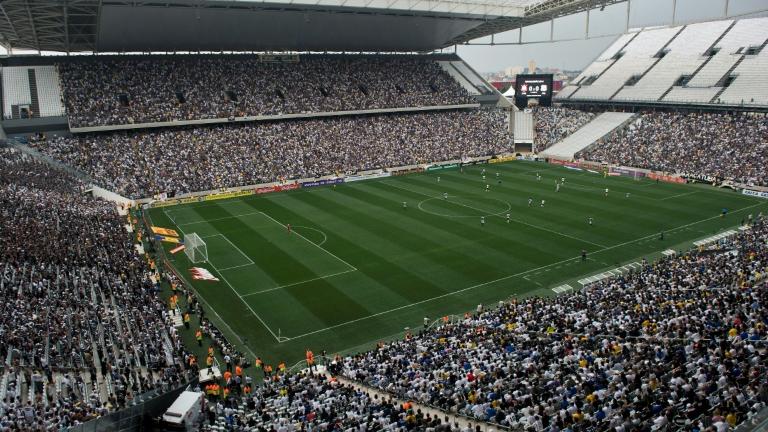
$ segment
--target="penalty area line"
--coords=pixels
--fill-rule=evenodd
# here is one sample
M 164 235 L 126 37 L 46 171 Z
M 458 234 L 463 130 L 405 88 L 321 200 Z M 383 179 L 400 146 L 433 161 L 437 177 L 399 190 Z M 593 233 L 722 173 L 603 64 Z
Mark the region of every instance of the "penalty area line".
M 329 278 L 349 273 L 359 271 L 356 269 L 349 269 L 347 270 L 327 275 L 320 276 L 313 278 L 300 281 L 275 287 L 251 293 L 245 294 L 244 293 L 243 297 L 248 297 L 257 295 L 278 290 L 287 288 L 315 281 Z
M 264 327 L 275 339 L 280 344 L 285 338 L 278 336 L 266 323 L 256 312 L 252 307 L 243 297 L 233 286 L 226 278 L 222 272 L 211 262 L 207 260 L 207 262 L 218 274 L 226 284 L 232 291 L 243 303 Z M 185 235 L 184 231 L 179 227 L 177 226 L 180 231 Z

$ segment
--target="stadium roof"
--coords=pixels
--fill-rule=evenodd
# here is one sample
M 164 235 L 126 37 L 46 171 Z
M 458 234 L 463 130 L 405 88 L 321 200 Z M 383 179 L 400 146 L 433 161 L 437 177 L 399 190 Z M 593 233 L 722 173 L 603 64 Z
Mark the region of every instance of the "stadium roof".
M 107 0 L 3 0 L 0 4 L 0 43 L 8 47 L 46 51 L 75 52 L 222 51 L 428 51 L 449 46 L 492 34 L 546 21 L 550 19 L 626 0 L 266 0 L 165 0 L 149 1 Z

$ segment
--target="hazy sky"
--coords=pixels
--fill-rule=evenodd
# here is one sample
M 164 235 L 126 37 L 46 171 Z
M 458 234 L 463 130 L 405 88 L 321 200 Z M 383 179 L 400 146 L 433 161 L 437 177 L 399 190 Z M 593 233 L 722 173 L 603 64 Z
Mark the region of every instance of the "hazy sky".
M 479 72 L 500 71 L 507 67 L 517 65 L 527 66 L 529 60 L 534 59 L 539 67 L 555 67 L 563 69 L 581 69 L 595 59 L 617 36 L 609 36 L 585 40 L 585 12 L 555 20 L 554 39 L 580 39 L 575 40 L 551 43 L 547 42 L 524 45 L 500 46 L 458 46 L 458 54 Z M 671 24 L 673 0 L 632 0 L 630 12 L 630 28 L 644 26 Z M 727 0 L 677 0 L 676 23 L 680 23 L 718 18 L 723 15 Z M 604 11 L 594 10 L 590 13 L 590 35 L 609 35 L 624 32 L 626 24 L 626 10 L 627 6 L 626 2 L 607 7 Z M 729 15 L 734 16 L 768 9 L 768 0 L 729 0 Z M 548 40 L 550 35 L 550 24 L 547 22 L 523 29 L 523 41 L 537 41 Z M 518 30 L 496 34 L 494 42 L 518 42 Z M 475 42 L 491 42 L 489 37 Z

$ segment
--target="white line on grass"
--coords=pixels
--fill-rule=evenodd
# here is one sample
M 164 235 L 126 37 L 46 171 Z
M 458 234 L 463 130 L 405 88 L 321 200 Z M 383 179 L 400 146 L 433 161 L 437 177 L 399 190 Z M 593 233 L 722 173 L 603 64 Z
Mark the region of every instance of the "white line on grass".
M 299 285 L 310 282 L 333 277 L 357 271 L 355 268 L 331 274 L 317 277 L 310 279 L 304 280 L 297 282 L 279 286 L 243 295 L 243 297 L 247 297 L 265 293 L 286 288 Z
M 523 279 L 528 280 L 526 281 L 532 282 L 539 286 L 539 287 L 543 287 L 543 285 L 537 281 L 529 279 L 529 275 L 525 275 L 527 276 L 523 276 Z
M 270 333 L 275 339 L 278 343 L 282 342 L 285 338 L 278 337 L 275 333 L 266 323 L 255 311 L 247 301 L 237 291 L 233 286 L 226 278 L 221 271 L 217 269 L 215 265 L 212 262 L 208 261 L 208 263 L 219 275 L 229 287 L 238 298 L 243 302 L 250 311 Z M 183 230 L 179 226 L 179 230 L 185 235 Z
M 525 222 L 515 218 L 509 218 L 512 220 L 520 224 L 524 225 L 543 231 L 549 232 L 560 236 L 569 238 L 603 248 L 607 247 L 607 246 L 593 242 L 573 236 L 553 230 L 536 225 Z M 400 189 L 432 198 L 439 198 L 441 197 L 436 197 L 417 191 L 399 186 L 391 182 L 382 182 L 385 184 Z M 452 201 L 448 201 L 448 202 L 478 211 L 484 212 L 484 210 L 458 202 Z M 496 216 L 505 219 L 505 216 L 498 214 L 491 214 L 487 216 Z
M 236 269 L 245 267 L 250 266 L 256 264 L 254 263 L 249 263 L 245 264 L 239 265 L 219 269 L 220 271 L 224 271 Z
M 657 199 L 661 201 L 662 201 L 679 197 L 690 195 L 700 192 L 698 191 L 690 191 L 692 192 L 688 192 L 674 195 L 662 198 Z
M 323 240 L 320 242 L 315 244 L 319 245 L 317 246 L 322 246 L 328 239 L 326 234 L 321 230 L 315 228 L 299 225 L 294 225 L 293 228 L 302 228 L 314 231 L 319 233 L 323 236 Z
M 482 283 L 433 297 L 373 314 L 348 321 L 293 337 L 284 337 L 278 341 L 280 343 L 309 336 L 351 324 L 380 316 L 443 298 L 513 278 L 537 271 L 549 271 L 550 267 L 570 261 L 582 258 L 578 256 L 536 268 Z M 615 245 L 591 253 L 592 255 L 614 249 L 629 244 L 635 243 L 648 238 L 656 237 L 657 233 Z M 672 230 L 675 230 L 722 217 L 719 215 L 683 225 Z M 753 208 L 765 204 L 760 202 L 749 206 L 735 210 L 733 213 Z
M 250 265 L 254 264 L 254 261 L 238 247 L 230 240 L 223 234 L 218 234 L 215 236 L 219 236 L 223 238 L 243 256 L 249 261 L 248 265 Z
M 294 230 L 293 233 L 319 249 L 343 263 L 353 270 L 357 270 L 357 268 L 329 251 L 328 250 L 313 242 Z M 285 228 L 286 226 L 272 217 L 267 214 L 268 213 L 260 212 L 265 216 L 279 225 Z
M 223 220 L 231 219 L 248 216 L 263 213 L 258 211 L 251 212 L 242 214 L 232 215 L 230 216 L 211 219 L 207 219 L 199 221 L 190 222 L 186 223 L 176 224 L 178 226 L 184 226 L 200 224 Z

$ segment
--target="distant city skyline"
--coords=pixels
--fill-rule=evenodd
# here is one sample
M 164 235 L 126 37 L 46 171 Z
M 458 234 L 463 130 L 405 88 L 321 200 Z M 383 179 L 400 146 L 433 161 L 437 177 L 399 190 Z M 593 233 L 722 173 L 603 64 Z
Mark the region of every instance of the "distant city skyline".
M 590 39 L 583 39 L 585 28 L 585 13 L 560 18 L 555 21 L 554 39 L 566 39 L 561 42 L 541 42 L 522 45 L 471 46 L 461 45 L 457 46 L 457 53 L 480 73 L 495 73 L 514 66 L 526 66 L 530 60 L 534 60 L 540 68 L 557 68 L 563 70 L 581 70 L 589 64 L 626 29 L 626 2 L 607 7 L 602 11 L 593 9 L 590 14 L 590 35 Z M 675 24 L 721 18 L 728 1 L 729 16 L 739 16 L 768 9 L 768 0 L 677 0 Z M 630 28 L 659 25 L 669 25 L 671 21 L 673 0 L 632 0 L 630 11 Z M 528 27 L 523 32 L 523 41 L 541 41 L 549 39 L 551 25 L 547 22 Z M 519 36 L 518 30 L 495 34 L 494 39 L 495 43 L 516 42 Z M 489 43 L 491 38 L 487 37 L 472 42 Z M 454 52 L 452 48 L 445 52 Z

